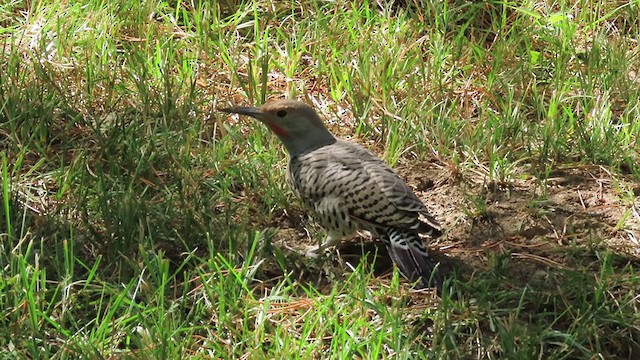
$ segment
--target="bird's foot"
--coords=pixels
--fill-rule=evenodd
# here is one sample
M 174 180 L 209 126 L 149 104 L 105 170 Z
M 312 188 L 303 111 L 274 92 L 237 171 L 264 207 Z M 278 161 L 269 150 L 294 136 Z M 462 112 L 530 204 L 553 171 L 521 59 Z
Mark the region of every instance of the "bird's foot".
M 320 257 L 322 254 L 324 249 L 323 249 L 320 247 L 315 246 L 311 246 L 306 249 L 305 256 L 312 259 L 316 259 Z
M 339 243 L 340 238 L 333 235 L 330 232 L 319 246 L 308 246 L 305 255 L 309 258 L 316 259 L 322 256 L 326 250 L 333 247 Z

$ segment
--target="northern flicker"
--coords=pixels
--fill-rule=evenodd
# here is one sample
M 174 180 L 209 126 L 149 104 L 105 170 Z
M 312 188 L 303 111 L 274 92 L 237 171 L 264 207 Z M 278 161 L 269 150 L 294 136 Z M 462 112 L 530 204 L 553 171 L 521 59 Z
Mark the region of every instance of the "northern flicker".
M 435 237 L 441 234 L 439 224 L 429 213 L 427 208 L 411 189 L 387 164 L 368 150 L 358 144 L 336 138 L 326 127 L 314 108 L 302 102 L 291 100 L 280 100 L 266 103 L 259 107 L 234 107 L 219 110 L 229 113 L 245 115 L 258 119 L 277 135 L 289 153 L 287 181 L 294 192 L 314 214 L 316 219 L 328 232 L 322 244 L 311 252 L 313 256 L 359 230 L 365 230 L 384 243 L 392 260 L 404 276 L 421 288 L 433 286 L 441 290 L 441 281 L 435 270 L 436 266 L 430 258 L 419 234 Z

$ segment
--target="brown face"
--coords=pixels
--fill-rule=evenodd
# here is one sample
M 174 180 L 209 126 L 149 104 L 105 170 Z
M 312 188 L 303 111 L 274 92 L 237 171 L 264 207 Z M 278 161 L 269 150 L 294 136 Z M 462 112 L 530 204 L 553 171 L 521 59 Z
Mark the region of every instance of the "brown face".
M 259 108 L 251 107 L 243 107 L 243 106 L 220 109 L 220 111 L 249 116 L 257 119 L 266 125 L 275 133 L 281 137 L 288 137 L 289 135 L 285 129 L 278 124 L 277 118 L 286 116 L 286 111 L 277 109 L 263 109 L 264 106 Z
M 250 116 L 257 119 L 269 127 L 271 131 L 277 135 L 290 154 L 297 154 L 303 151 L 331 144 L 337 141 L 335 137 L 330 133 L 324 125 L 321 119 L 311 106 L 299 101 L 291 100 L 280 100 L 269 102 L 259 107 L 233 107 L 219 110 L 229 113 L 233 113 Z
M 268 102 L 259 107 L 243 107 L 243 106 L 221 109 L 220 111 L 250 116 L 259 120 L 269 127 L 275 133 L 282 138 L 286 138 L 290 136 L 291 130 L 301 126 L 300 122 L 305 122 L 312 127 L 324 128 L 324 126 L 312 107 L 303 102 L 292 100 L 277 100 Z

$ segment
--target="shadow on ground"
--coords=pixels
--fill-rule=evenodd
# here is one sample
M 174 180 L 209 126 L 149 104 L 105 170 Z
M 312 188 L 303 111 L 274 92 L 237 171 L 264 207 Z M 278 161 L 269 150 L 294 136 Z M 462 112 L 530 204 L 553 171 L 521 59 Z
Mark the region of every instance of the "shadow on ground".
M 617 266 L 640 265 L 640 216 L 634 203 L 640 189 L 631 179 L 615 177 L 601 166 L 578 166 L 555 171 L 545 182 L 528 176 L 502 183 L 491 182 L 481 176 L 458 178 L 452 177 L 449 171 L 426 161 L 397 167 L 398 172 L 412 187 L 445 229 L 444 235 L 432 241 L 429 246 L 433 257 L 440 262 L 444 272 L 456 273 L 457 280 L 465 282 L 480 272 L 501 269 L 508 277 L 508 282 L 518 286 L 531 285 L 548 277 L 551 270 L 589 270 L 599 251 L 609 251 L 614 255 Z M 324 282 L 313 275 L 323 273 L 313 270 L 316 264 L 295 254 L 317 243 L 315 236 L 323 236 L 320 229 L 308 231 L 301 226 L 304 215 L 300 210 L 291 209 L 281 215 L 273 225 L 280 229 L 272 241 L 292 258 L 294 263 L 303 262 L 312 269 L 308 277 L 301 273 L 301 277 L 317 284 Z M 349 272 L 346 262 L 356 266 L 363 255 L 368 256 L 376 275 L 383 276 L 390 274 L 392 264 L 383 246 L 363 237 L 359 236 L 342 244 L 327 256 L 332 259 L 331 266 Z

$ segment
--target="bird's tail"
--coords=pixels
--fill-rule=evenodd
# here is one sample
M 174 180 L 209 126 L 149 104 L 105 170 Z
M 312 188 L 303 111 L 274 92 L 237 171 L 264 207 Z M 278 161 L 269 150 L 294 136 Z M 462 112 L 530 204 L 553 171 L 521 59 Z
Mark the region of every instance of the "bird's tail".
M 393 228 L 386 231 L 385 243 L 392 259 L 403 275 L 412 282 L 418 281 L 415 287 L 422 288 L 435 287 L 440 294 L 442 288 L 442 279 L 438 273 L 436 268 L 436 264 L 429 258 L 427 251 L 422 241 L 416 231 Z

